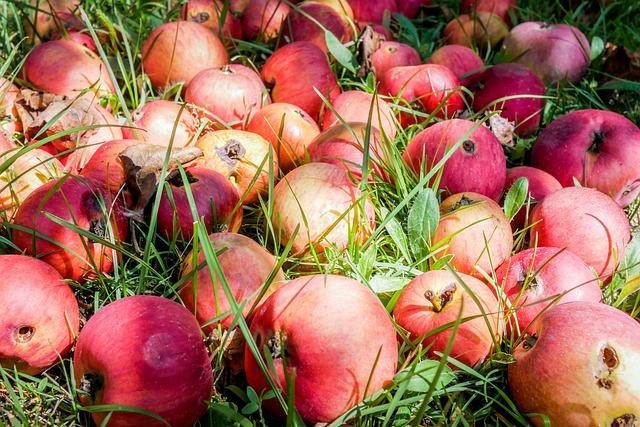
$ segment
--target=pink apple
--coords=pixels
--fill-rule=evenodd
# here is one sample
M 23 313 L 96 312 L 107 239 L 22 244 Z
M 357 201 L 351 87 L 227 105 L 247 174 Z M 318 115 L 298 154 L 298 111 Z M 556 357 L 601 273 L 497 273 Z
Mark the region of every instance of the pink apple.
M 507 176 L 505 184 L 505 191 L 506 193 L 519 178 L 523 177 L 527 179 L 530 201 L 530 209 L 536 204 L 549 194 L 562 188 L 562 185 L 551 175 L 539 169 L 527 166 L 520 166 L 507 169 Z M 512 218 L 512 226 L 514 229 L 518 228 L 522 229 L 528 222 L 527 220 L 531 211 L 527 212 L 527 207 L 523 206 L 519 212 Z
M 349 90 L 335 97 L 332 103 L 333 109 L 327 109 L 324 114 L 322 126 L 324 130 L 328 129 L 332 126 L 346 122 L 355 122 L 368 123 L 371 115 L 370 123 L 372 127 L 377 129 L 382 132 L 390 140 L 394 139 L 397 131 L 393 112 L 389 103 L 377 96 L 358 90 Z
M 182 108 L 181 105 L 175 102 L 166 100 L 155 100 L 146 103 L 135 111 L 132 116 L 134 129 L 126 127 L 122 129 L 123 137 L 127 139 L 136 139 L 158 145 L 163 145 L 168 146 L 172 141 L 173 147 L 183 147 L 191 144 L 198 129 L 198 122 L 194 116 L 188 108 Z M 171 135 L 174 134 L 173 141 Z
M 377 79 L 380 80 L 389 69 L 400 66 L 407 66 L 420 65 L 422 62 L 419 53 L 412 47 L 403 43 L 392 41 L 382 41 L 377 49 L 373 53 L 371 57 L 372 69 Z
M 257 39 L 263 42 L 268 42 L 278 37 L 284 22 L 291 9 L 287 2 L 280 0 L 250 0 L 243 11 L 242 20 L 242 27 L 244 36 L 248 39 Z
M 332 6 L 311 0 L 307 0 L 297 5 L 297 9 L 293 9 L 288 15 L 284 27 L 285 34 L 293 41 L 308 41 L 314 43 L 326 53 L 328 50 L 325 39 L 325 31 L 329 31 L 334 34 L 339 41 L 345 43 L 353 39 L 353 30 L 352 25 L 344 14 L 338 11 Z
M 464 79 L 474 72 L 481 71 L 484 67 L 484 62 L 473 50 L 468 47 L 454 44 L 450 44 L 442 47 L 433 52 L 427 63 L 444 65 L 449 68 L 460 81 L 462 85 L 467 86 Z
M 380 0 L 373 2 L 369 0 L 348 0 L 353 12 L 355 20 L 361 22 L 382 23 L 385 14 L 391 15 L 396 12 L 398 8 L 395 0 Z

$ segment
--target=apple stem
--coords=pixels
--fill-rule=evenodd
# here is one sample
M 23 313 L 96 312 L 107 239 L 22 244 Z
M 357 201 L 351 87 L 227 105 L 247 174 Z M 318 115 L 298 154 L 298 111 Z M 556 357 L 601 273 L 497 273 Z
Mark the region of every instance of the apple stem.
M 599 153 L 601 145 L 604 143 L 604 133 L 601 131 L 594 131 L 593 136 L 592 143 L 588 150 L 590 152 L 595 153 Z
M 431 303 L 435 312 L 439 313 L 451 300 L 457 289 L 456 283 L 451 283 L 440 292 L 437 294 L 430 290 L 426 291 L 424 295 Z
M 95 401 L 96 396 L 97 392 L 103 388 L 104 383 L 104 379 L 102 375 L 96 373 L 88 372 L 81 377 L 79 391 L 84 395 L 88 396 L 92 402 Z

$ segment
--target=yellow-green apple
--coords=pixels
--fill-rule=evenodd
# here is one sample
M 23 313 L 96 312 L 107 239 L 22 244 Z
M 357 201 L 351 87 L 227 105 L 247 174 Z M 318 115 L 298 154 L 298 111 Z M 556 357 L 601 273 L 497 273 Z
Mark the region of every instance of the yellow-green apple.
M 476 46 L 481 49 L 487 50 L 496 46 L 509 34 L 509 27 L 500 17 L 492 13 L 484 12 L 476 12 L 478 13 L 460 15 L 451 20 L 445 28 L 443 33 L 447 44 L 463 45 L 469 47 Z

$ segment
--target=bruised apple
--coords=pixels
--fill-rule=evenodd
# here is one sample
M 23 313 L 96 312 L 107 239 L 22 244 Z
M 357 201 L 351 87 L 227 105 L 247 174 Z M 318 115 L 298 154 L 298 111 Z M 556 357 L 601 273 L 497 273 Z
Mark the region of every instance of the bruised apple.
M 107 417 L 109 426 L 141 426 L 156 427 L 170 425 L 176 427 L 191 427 L 207 410 L 206 402 L 211 398 L 213 380 L 209 356 L 197 320 L 187 309 L 177 303 L 161 297 L 146 295 L 125 297 L 107 305 L 90 318 L 80 333 L 74 354 L 74 374 L 79 400 L 84 405 L 119 405 L 133 407 L 161 416 L 163 423 L 142 413 L 117 411 L 93 412 L 92 417 L 95 423 L 100 426 Z
M 479 280 L 466 274 L 458 273 L 459 279 L 452 273 L 446 270 L 433 270 L 417 276 L 403 289 L 393 311 L 396 322 L 410 333 L 411 340 L 421 340 L 424 347 L 429 347 L 430 358 L 440 359 L 436 352 L 444 353 L 453 331 L 449 328 L 425 338 L 433 330 L 456 321 L 460 315 L 461 321 L 455 336 L 453 345 L 449 356 L 471 367 L 475 366 L 485 360 L 500 339 L 501 314 L 498 305 L 498 301 L 486 284 Z
M 125 139 L 135 139 L 151 143 L 157 145 L 169 146 L 172 141 L 174 147 L 184 147 L 192 143 L 198 128 L 198 121 L 188 108 L 184 108 L 179 104 L 175 102 L 166 100 L 155 100 L 146 103 L 135 111 L 132 116 L 133 120 L 133 128 L 126 127 L 122 129 L 122 134 Z
M 431 64 L 439 64 L 448 67 L 461 82 L 462 85 L 467 86 L 465 79 L 473 72 L 480 71 L 484 68 L 484 61 L 470 48 L 462 45 L 450 44 L 435 50 L 427 62 Z
M 353 122 L 370 123 L 372 127 L 377 129 L 392 141 L 395 138 L 396 132 L 395 118 L 390 105 L 380 97 L 369 93 L 357 90 L 349 90 L 335 97 L 332 103 L 333 109 L 326 110 L 323 117 L 323 129 L 326 130 L 335 125 L 347 122 Z
M 341 167 L 326 163 L 309 163 L 298 167 L 289 173 L 276 185 L 273 196 L 273 209 L 271 218 L 275 234 L 284 246 L 293 238 L 291 255 L 301 258 L 311 252 L 321 253 L 334 244 L 338 250 L 345 250 L 352 239 L 356 243 L 364 241 L 371 233 L 375 224 L 375 213 L 372 204 L 362 194 L 359 188 L 353 184 L 346 171 Z
M 530 210 L 540 201 L 549 194 L 562 188 L 562 185 L 553 176 L 542 170 L 528 166 L 520 166 L 507 169 L 507 176 L 505 186 L 505 192 L 520 178 L 526 178 L 528 182 L 529 200 L 529 211 L 527 211 L 527 206 L 523 206 L 517 214 L 512 218 L 512 226 L 514 229 L 518 228 L 522 229 L 529 221 L 527 220 L 530 216 Z
M 447 44 L 461 45 L 469 47 L 476 46 L 481 49 L 486 50 L 494 47 L 504 39 L 509 33 L 509 28 L 505 22 L 499 17 L 492 13 L 482 12 L 478 12 L 473 14 L 466 14 L 458 16 L 451 21 L 445 28 L 443 34 L 446 40 Z
M 510 225 L 503 211 L 495 201 L 477 193 L 466 192 L 452 195 L 444 200 L 440 207 L 441 217 L 432 239 L 434 248 L 442 249 L 435 254 L 436 259 L 451 257 L 449 263 L 460 272 L 479 277 L 482 270 L 488 274 L 505 261 L 510 255 L 513 244 L 513 237 Z
M 274 273 L 277 263 L 276 258 L 264 248 L 249 237 L 231 232 L 209 234 L 209 239 L 218 259 L 223 275 L 236 303 L 242 306 L 242 314 L 246 317 L 255 305 L 259 306 L 268 296 L 285 283 L 285 275 L 280 267 Z M 187 255 L 183 264 L 181 277 L 187 279 L 178 293 L 186 307 L 194 314 L 207 333 L 212 333 L 219 323 L 207 323 L 212 319 L 231 311 L 232 307 L 225 293 L 219 278 L 211 275 L 207 267 L 204 254 L 200 250 L 197 260 L 197 265 L 205 264 L 194 273 L 193 260 L 193 251 Z M 234 319 L 233 311 L 219 322 L 225 329 L 230 327 Z M 251 262 L 251 268 L 247 268 L 247 262 Z M 257 296 L 263 297 L 258 301 Z
M 390 382 L 396 372 L 397 356 L 397 344 L 395 330 L 384 307 L 376 296 L 365 286 L 350 278 L 334 275 L 312 275 L 297 278 L 275 291 L 256 312 L 250 327 L 251 333 L 261 353 L 269 351 L 275 368 L 270 374 L 286 396 L 287 390 L 286 377 L 295 375 L 295 385 L 292 390 L 291 400 L 304 420 L 310 424 L 330 422 Z M 244 364 L 248 384 L 259 393 L 270 388 L 269 384 L 249 348 L 246 347 Z M 265 407 L 271 412 L 282 414 L 282 410 L 275 398 L 264 402 Z
M 16 369 L 34 376 L 60 361 L 60 357 L 64 357 L 72 345 L 79 330 L 79 310 L 77 301 L 71 289 L 56 270 L 44 262 L 31 257 L 19 255 L 0 255 L 0 270 L 3 276 L 0 285 L 0 366 L 8 370 Z
M 385 73 L 390 69 L 399 66 L 409 66 L 418 65 L 422 63 L 420 55 L 413 47 L 403 43 L 392 41 L 382 41 L 377 49 L 373 53 L 371 57 L 372 70 L 379 81 Z

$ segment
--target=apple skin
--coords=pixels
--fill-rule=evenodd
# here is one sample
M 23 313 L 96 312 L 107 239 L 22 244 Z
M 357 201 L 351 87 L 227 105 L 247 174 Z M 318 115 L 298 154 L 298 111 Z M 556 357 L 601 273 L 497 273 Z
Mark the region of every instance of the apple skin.
M 47 183 L 32 192 L 22 203 L 14 216 L 13 223 L 30 231 L 13 230 L 12 239 L 15 245 L 27 255 L 36 256 L 56 269 L 64 278 L 82 282 L 96 276 L 95 268 L 105 273 L 111 271 L 113 264 L 113 250 L 86 238 L 74 231 L 47 218 L 45 212 L 71 223 L 75 223 L 77 227 L 109 239 L 109 235 L 103 236 L 109 219 L 116 243 L 126 239 L 128 231 L 128 223 L 124 215 L 124 204 L 121 198 L 114 198 L 105 190 L 82 178 L 71 175 Z M 110 216 L 107 220 L 99 204 L 100 199 L 104 200 L 104 204 Z M 33 230 L 54 242 L 36 236 Z
M 123 405 L 137 407 L 155 413 L 175 427 L 191 427 L 205 412 L 207 407 L 204 402 L 211 398 L 213 382 L 210 360 L 197 320 L 187 309 L 175 302 L 157 296 L 140 295 L 127 297 L 106 305 L 90 318 L 80 333 L 74 354 L 74 376 L 78 388 L 84 391 L 78 398 L 85 405 Z M 131 427 L 140 426 L 157 427 L 166 425 L 141 414 L 129 412 L 113 412 L 108 425 L 116 427 Z M 92 417 L 97 426 L 101 424 L 109 412 L 93 412 Z
M 114 86 L 110 78 L 105 65 L 95 53 L 83 46 L 70 40 L 55 40 L 40 44 L 32 49 L 27 56 L 22 71 L 24 79 L 39 89 L 59 95 L 75 98 L 84 90 L 96 84 L 82 97 L 91 101 L 97 96 L 109 95 L 114 92 Z
M 508 307 L 512 307 L 514 312 L 507 325 L 507 329 L 514 337 L 518 337 L 521 331 L 526 331 L 529 326 L 539 315 L 555 305 L 575 301 L 589 301 L 597 303 L 602 302 L 602 294 L 595 274 L 578 256 L 568 250 L 550 247 L 538 247 L 524 250 L 510 258 L 496 269 L 496 283 L 508 300 Z M 558 300 L 553 298 L 562 295 Z
M 295 374 L 295 405 L 302 418 L 310 424 L 331 422 L 340 415 L 380 389 L 391 381 L 396 371 L 397 357 L 397 342 L 395 330 L 389 316 L 378 298 L 365 286 L 350 278 L 334 275 L 311 275 L 294 279 L 271 295 L 256 312 L 250 327 L 252 335 L 261 351 L 267 345 L 272 354 L 286 351 L 286 363 L 289 375 Z M 270 387 L 249 349 L 245 348 L 245 368 L 248 383 L 259 393 Z M 275 372 L 271 372 L 276 382 L 286 388 L 282 357 L 274 357 Z M 271 412 L 283 414 L 275 398 L 264 402 L 265 407 Z
M 279 167 L 286 173 L 303 162 L 307 147 L 320 132 L 318 125 L 306 112 L 296 105 L 285 103 L 273 103 L 262 108 L 255 114 L 249 123 L 246 130 L 258 134 L 271 143 L 277 155 Z
M 448 23 L 443 32 L 447 44 L 463 45 L 468 47 L 477 46 L 481 49 L 485 50 L 497 46 L 509 33 L 509 27 L 501 18 L 494 14 L 485 12 L 479 12 L 475 14 L 466 14 L 458 16 Z
M 319 3 L 327 5 L 331 7 L 340 14 L 352 20 L 354 19 L 353 11 L 348 1 L 349 0 L 312 0 L 316 3 Z
M 544 102 L 544 98 L 535 98 L 526 96 L 537 96 L 541 97 L 545 95 L 546 87 L 536 74 L 525 66 L 517 63 L 497 64 L 468 78 L 468 85 L 475 93 L 473 107 L 476 112 L 480 112 L 486 109 L 491 110 L 499 110 L 501 116 L 515 124 L 515 132 L 522 137 L 526 137 L 536 132 L 540 124 Z M 507 97 L 520 97 L 506 100 L 496 101 Z
M 393 33 L 386 27 L 380 23 L 376 23 L 357 21 L 357 26 L 360 31 L 360 34 L 364 32 L 367 27 L 369 27 L 383 40 L 392 41 L 395 39 Z
M 261 76 L 267 85 L 273 87 L 271 95 L 274 102 L 290 103 L 299 106 L 317 122 L 324 107 L 323 101 L 314 90 L 318 90 L 323 96 L 331 101 L 341 92 L 324 51 L 311 42 L 302 41 L 291 43 L 276 50 L 267 60 L 261 72 Z
M 240 20 L 228 9 L 224 12 L 224 2 L 219 0 L 189 0 L 183 4 L 180 10 L 180 19 L 199 23 L 219 36 L 231 37 L 238 39 L 242 39 L 242 28 Z M 225 18 L 222 27 L 220 27 L 220 18 L 223 13 L 225 13 Z
M 242 220 L 242 210 L 238 203 L 240 197 L 236 188 L 225 176 L 214 170 L 196 166 L 185 170 L 188 178 L 197 213 L 209 233 L 215 228 L 225 227 L 234 232 L 239 230 Z M 179 174 L 176 178 L 167 181 L 171 189 L 173 205 L 169 198 L 166 190 L 162 195 L 159 207 L 157 221 L 158 231 L 170 239 L 178 237 L 188 242 L 193 236 L 194 232 L 193 225 L 194 221 L 184 185 Z
M 382 77 L 380 85 L 380 93 L 399 98 L 413 108 L 428 114 L 433 114 L 440 118 L 448 118 L 464 108 L 464 102 L 459 88 L 460 84 L 458 80 L 451 70 L 444 66 L 435 64 L 425 64 L 413 66 L 402 66 L 389 69 Z M 409 113 L 400 113 L 400 123 L 404 127 L 425 119 Z
M 158 145 L 169 146 L 172 140 L 171 137 L 175 126 L 175 135 L 173 139 L 173 147 L 183 147 L 192 143 L 198 128 L 198 121 L 188 108 L 182 108 L 181 105 L 175 102 L 166 100 L 154 100 L 146 103 L 135 111 L 132 116 L 133 120 L 133 126 L 139 129 L 129 128 L 122 128 L 123 139 L 136 139 Z
M 640 192 L 640 129 L 632 122 L 622 115 L 613 112 L 597 110 L 579 110 L 567 114 L 549 124 L 541 133 L 535 143 L 532 152 L 532 164 L 554 176 L 564 186 L 573 186 L 574 177 L 582 186 L 594 188 L 611 196 L 620 206 L 625 207 L 634 200 Z
M 242 14 L 242 26 L 244 37 L 250 40 L 256 39 L 266 43 L 278 37 L 284 22 L 292 8 L 285 2 L 281 0 L 250 0 Z
M 80 175 L 96 182 L 101 182 L 103 187 L 112 194 L 117 194 L 122 188 L 126 181 L 126 177 L 124 169 L 118 157 L 125 149 L 144 142 L 138 140 L 128 139 L 123 140 L 117 140 L 109 141 L 101 145 L 96 152 L 82 169 Z
M 461 13 L 486 12 L 495 14 L 503 20 L 506 24 L 511 25 L 511 18 L 509 12 L 517 10 L 517 4 L 516 0 L 463 0 L 461 6 Z
M 431 0 L 399 0 L 401 1 L 396 0 L 397 4 L 398 13 L 403 15 L 410 19 L 412 19 L 418 14 L 419 10 L 422 5 L 431 5 Z
M 284 32 L 293 41 L 308 41 L 313 43 L 319 47 L 323 52 L 327 53 L 328 49 L 325 38 L 325 32 L 324 28 L 334 34 L 340 42 L 345 43 L 353 39 L 354 35 L 353 29 L 345 14 L 338 11 L 332 6 L 314 1 L 304 1 L 288 14 L 287 19 L 284 25 Z M 315 22 L 303 15 L 303 13 L 315 19 L 322 27 Z
M 332 126 L 346 122 L 358 122 L 365 123 L 369 122 L 369 116 L 371 111 L 371 127 L 375 128 L 384 133 L 389 140 L 394 140 L 397 131 L 395 118 L 390 105 L 380 97 L 369 93 L 357 90 L 350 90 L 342 93 L 333 99 L 332 105 L 334 110 L 328 109 L 324 112 L 322 126 L 323 130 L 327 130 Z
M 188 84 L 185 94 L 185 100 L 189 103 L 196 105 L 205 110 L 204 115 L 217 125 L 228 126 L 239 129 L 243 128 L 255 113 L 262 107 L 263 103 L 270 103 L 269 97 L 266 93 L 266 88 L 256 73 L 246 66 L 235 64 L 222 66 L 221 68 L 212 68 L 206 69 L 197 74 Z
M 590 45 L 583 33 L 575 27 L 565 24 L 549 24 L 538 21 L 531 21 L 522 23 L 513 28 L 503 43 L 503 53 L 513 61 L 527 66 L 539 76 L 546 85 L 567 81 L 575 84 L 585 74 L 590 63 Z
M 469 135 L 444 165 L 439 184 L 439 188 L 445 190 L 448 195 L 467 191 L 479 193 L 498 201 L 502 194 L 506 178 L 506 159 L 500 143 L 494 135 L 484 126 L 480 125 Z M 418 176 L 422 170 L 429 171 L 443 158 L 447 151 L 466 135 L 473 127 L 475 123 L 471 121 L 459 119 L 453 119 L 434 124 L 418 134 L 411 140 L 403 154 L 403 159 Z
M 505 194 L 517 180 L 522 177 L 526 178 L 528 182 L 528 186 L 530 201 L 529 209 L 531 210 L 536 204 L 549 194 L 562 188 L 562 185 L 553 176 L 548 173 L 536 168 L 528 166 L 520 166 L 507 169 L 507 175 L 505 185 Z M 520 210 L 514 217 L 511 223 L 513 229 L 522 229 L 528 223 L 527 219 L 528 215 L 526 206 L 523 206 Z
M 177 21 L 165 23 L 154 29 L 144 43 L 142 48 L 143 70 L 148 76 L 154 88 L 159 89 L 179 83 L 188 84 L 191 79 L 201 71 L 210 68 L 220 67 L 228 62 L 229 56 L 221 41 L 212 31 L 197 23 L 189 21 Z
M 378 80 L 390 69 L 400 66 L 408 66 L 419 65 L 423 62 L 417 50 L 406 44 L 394 41 L 382 41 L 379 46 L 374 52 L 371 57 L 372 68 L 375 75 Z
M 462 45 L 450 44 L 441 47 L 433 52 L 427 63 L 443 65 L 449 68 L 460 81 L 463 86 L 467 86 L 465 79 L 470 74 L 476 71 L 481 71 L 484 67 L 484 61 L 470 48 Z
M 216 253 L 221 253 L 217 257 L 226 281 L 237 304 L 245 303 L 242 312 L 246 319 L 253 305 L 257 303 L 257 307 L 271 294 L 286 282 L 283 271 L 280 267 L 275 274 L 261 301 L 255 300 L 264 287 L 269 276 L 277 265 L 277 259 L 263 247 L 250 238 L 243 235 L 230 232 L 209 234 L 209 239 Z M 203 325 L 221 314 L 231 310 L 231 306 L 218 277 L 212 277 L 206 265 L 205 255 L 199 250 L 197 265 L 204 264 L 197 272 L 197 284 L 194 285 L 193 280 L 185 278 L 194 275 L 193 268 L 193 250 L 186 256 L 183 264 L 181 277 L 186 279 L 178 294 L 190 312 L 194 313 L 200 324 Z M 231 325 L 234 316 L 230 314 L 219 322 L 224 329 L 228 329 Z M 216 329 L 218 322 L 202 326 L 207 334 L 213 333 Z M 251 263 L 251 268 L 247 268 L 247 263 Z
M 396 0 L 380 0 L 373 2 L 369 0 L 348 0 L 349 4 L 352 8 L 355 20 L 361 22 L 367 22 L 380 24 L 383 20 L 385 13 L 390 13 L 392 16 L 398 9 Z
M 37 375 L 60 361 L 59 357 L 64 357 L 71 347 L 79 330 L 79 310 L 77 301 L 71 289 L 56 270 L 44 262 L 31 257 L 19 255 L 0 255 L 0 268 L 3 273 L 0 283 L 0 304 L 2 308 L 0 318 L 0 366 L 10 370 L 14 368 L 31 375 Z
M 544 314 L 535 324 L 531 333 L 537 336 L 520 344 L 513 352 L 516 362 L 508 365 L 508 380 L 511 394 L 521 413 L 534 413 L 547 415 L 552 426 L 620 426 L 633 425 L 640 415 L 640 325 L 631 317 L 619 310 L 604 304 L 589 302 L 570 302 L 555 306 Z M 541 416 L 531 416 L 530 421 L 538 427 L 545 425 Z
M 334 243 L 339 250 L 347 249 L 350 232 L 355 236 L 355 242 L 363 242 L 371 233 L 375 225 L 375 214 L 373 206 L 368 199 L 362 200 L 362 192 L 353 183 L 344 169 L 336 165 L 325 163 L 309 163 L 298 167 L 289 173 L 276 185 L 273 195 L 273 209 L 271 218 L 276 236 L 284 245 L 293 238 L 291 256 L 302 258 L 310 252 L 312 244 L 316 253 L 322 253 Z M 299 229 L 294 238 L 294 231 L 299 225 Z M 364 202 L 364 213 L 361 206 Z
M 501 264 L 510 256 L 513 243 L 513 237 L 510 225 L 503 211 L 495 201 L 477 193 L 466 192 L 455 194 L 445 199 L 440 206 L 441 217 L 432 239 L 432 246 L 445 244 L 444 250 L 435 254 L 435 259 L 439 259 L 453 255 L 450 263 L 457 271 L 477 277 L 482 277 L 480 270 L 489 273 Z
M 486 359 L 494 346 L 494 335 L 500 341 L 501 316 L 497 300 L 487 285 L 478 279 L 462 273 L 458 273 L 460 278 L 480 302 L 482 308 L 474 301 L 469 293 L 458 281 L 452 272 L 445 270 L 432 270 L 418 276 L 403 288 L 394 309 L 394 317 L 398 325 L 410 332 L 410 340 L 416 340 L 435 329 L 456 321 L 462 305 L 461 321 L 449 356 L 473 368 Z M 423 347 L 429 347 L 429 358 L 440 359 L 436 352 L 444 352 L 452 333 L 451 328 L 421 340 Z
M 630 238 L 630 224 L 625 212 L 608 196 L 596 190 L 582 187 L 566 187 L 547 195 L 533 210 L 531 219 L 530 246 L 549 246 L 566 248 L 578 255 L 604 280 L 613 272 Z

